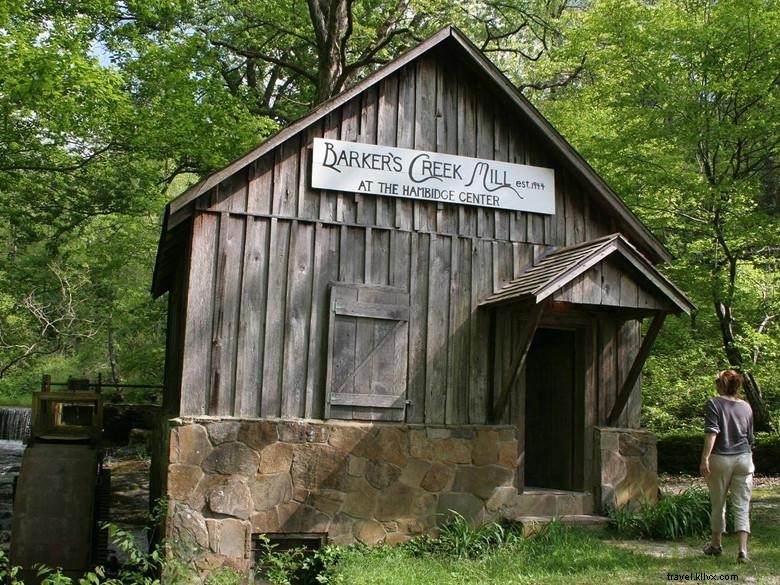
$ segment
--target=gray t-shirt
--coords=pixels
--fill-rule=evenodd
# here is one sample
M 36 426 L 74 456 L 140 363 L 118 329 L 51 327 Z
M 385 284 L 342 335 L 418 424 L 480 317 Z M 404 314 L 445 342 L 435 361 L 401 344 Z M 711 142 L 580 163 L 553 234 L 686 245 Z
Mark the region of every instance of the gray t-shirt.
M 733 401 L 720 396 L 709 399 L 705 411 L 705 433 L 717 433 L 713 453 L 721 455 L 734 455 L 751 452 L 751 446 L 754 440 L 753 429 L 753 414 L 749 403 L 743 400 Z

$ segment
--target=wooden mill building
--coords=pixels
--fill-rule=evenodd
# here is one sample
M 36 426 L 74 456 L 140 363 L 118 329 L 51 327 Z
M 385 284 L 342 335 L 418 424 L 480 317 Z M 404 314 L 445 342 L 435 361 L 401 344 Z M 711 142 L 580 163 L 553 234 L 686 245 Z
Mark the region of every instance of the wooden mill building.
M 653 435 L 639 429 L 640 370 L 666 315 L 691 312 L 691 302 L 654 267 L 669 258 L 665 248 L 593 170 L 520 93 L 458 30 L 448 27 L 355 86 L 332 99 L 171 202 L 166 209 L 152 288 L 155 295 L 168 294 L 169 316 L 162 448 L 156 455 L 155 490 L 171 500 L 169 531 L 194 540 L 213 564 L 251 565 L 253 534 L 305 535 L 340 542 L 399 542 L 430 529 L 451 508 L 477 521 L 530 514 L 580 514 L 655 493 L 655 451 Z

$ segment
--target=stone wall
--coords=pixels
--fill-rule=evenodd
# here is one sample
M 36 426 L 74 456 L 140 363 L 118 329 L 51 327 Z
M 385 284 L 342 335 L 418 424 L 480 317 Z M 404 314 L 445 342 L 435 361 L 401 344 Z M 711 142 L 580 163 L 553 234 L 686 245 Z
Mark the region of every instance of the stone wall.
M 252 533 L 326 533 L 331 542 L 342 544 L 358 541 L 368 544 L 397 543 L 432 530 L 451 509 L 477 523 L 497 519 L 500 510 L 518 494 L 514 484 L 518 460 L 517 429 L 512 426 L 483 426 L 445 427 L 383 423 L 365 423 L 286 420 L 248 420 L 201 418 L 171 421 L 166 491 L 171 505 L 167 530 L 170 542 L 193 545 L 198 557 L 210 567 L 228 565 L 243 569 L 251 565 L 250 537 Z
M 605 511 L 612 508 L 619 508 L 629 503 L 656 502 L 658 487 L 656 439 L 655 435 L 647 430 L 619 428 L 596 427 L 594 441 L 594 471 L 597 475 L 596 483 L 598 490 L 596 501 L 600 503 L 601 510 Z

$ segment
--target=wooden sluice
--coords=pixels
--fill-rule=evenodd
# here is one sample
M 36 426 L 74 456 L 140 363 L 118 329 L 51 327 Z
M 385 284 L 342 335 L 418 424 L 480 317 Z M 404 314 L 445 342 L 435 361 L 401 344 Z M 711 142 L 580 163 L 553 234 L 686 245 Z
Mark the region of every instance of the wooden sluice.
M 52 392 L 45 377 L 42 391 L 33 395 L 31 436 L 26 449 L 16 487 L 10 552 L 12 564 L 22 566 L 24 583 L 39 582 L 34 566 L 38 564 L 61 569 L 66 576 L 79 576 L 100 561 L 100 552 L 106 549 L 98 543 L 107 537 L 99 528 L 101 494 L 108 489 L 108 475 L 101 471 L 102 456 L 101 447 L 103 401 L 100 394 L 90 391 L 88 381 L 74 380 L 67 391 Z

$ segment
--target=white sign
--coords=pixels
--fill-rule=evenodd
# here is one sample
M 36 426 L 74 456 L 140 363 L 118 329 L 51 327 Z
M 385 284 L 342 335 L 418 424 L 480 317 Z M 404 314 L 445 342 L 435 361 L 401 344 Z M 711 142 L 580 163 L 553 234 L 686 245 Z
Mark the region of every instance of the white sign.
M 312 187 L 323 189 L 480 206 L 502 209 L 519 210 L 551 215 L 555 213 L 554 170 L 546 168 L 400 148 L 315 138 L 313 152 Z

